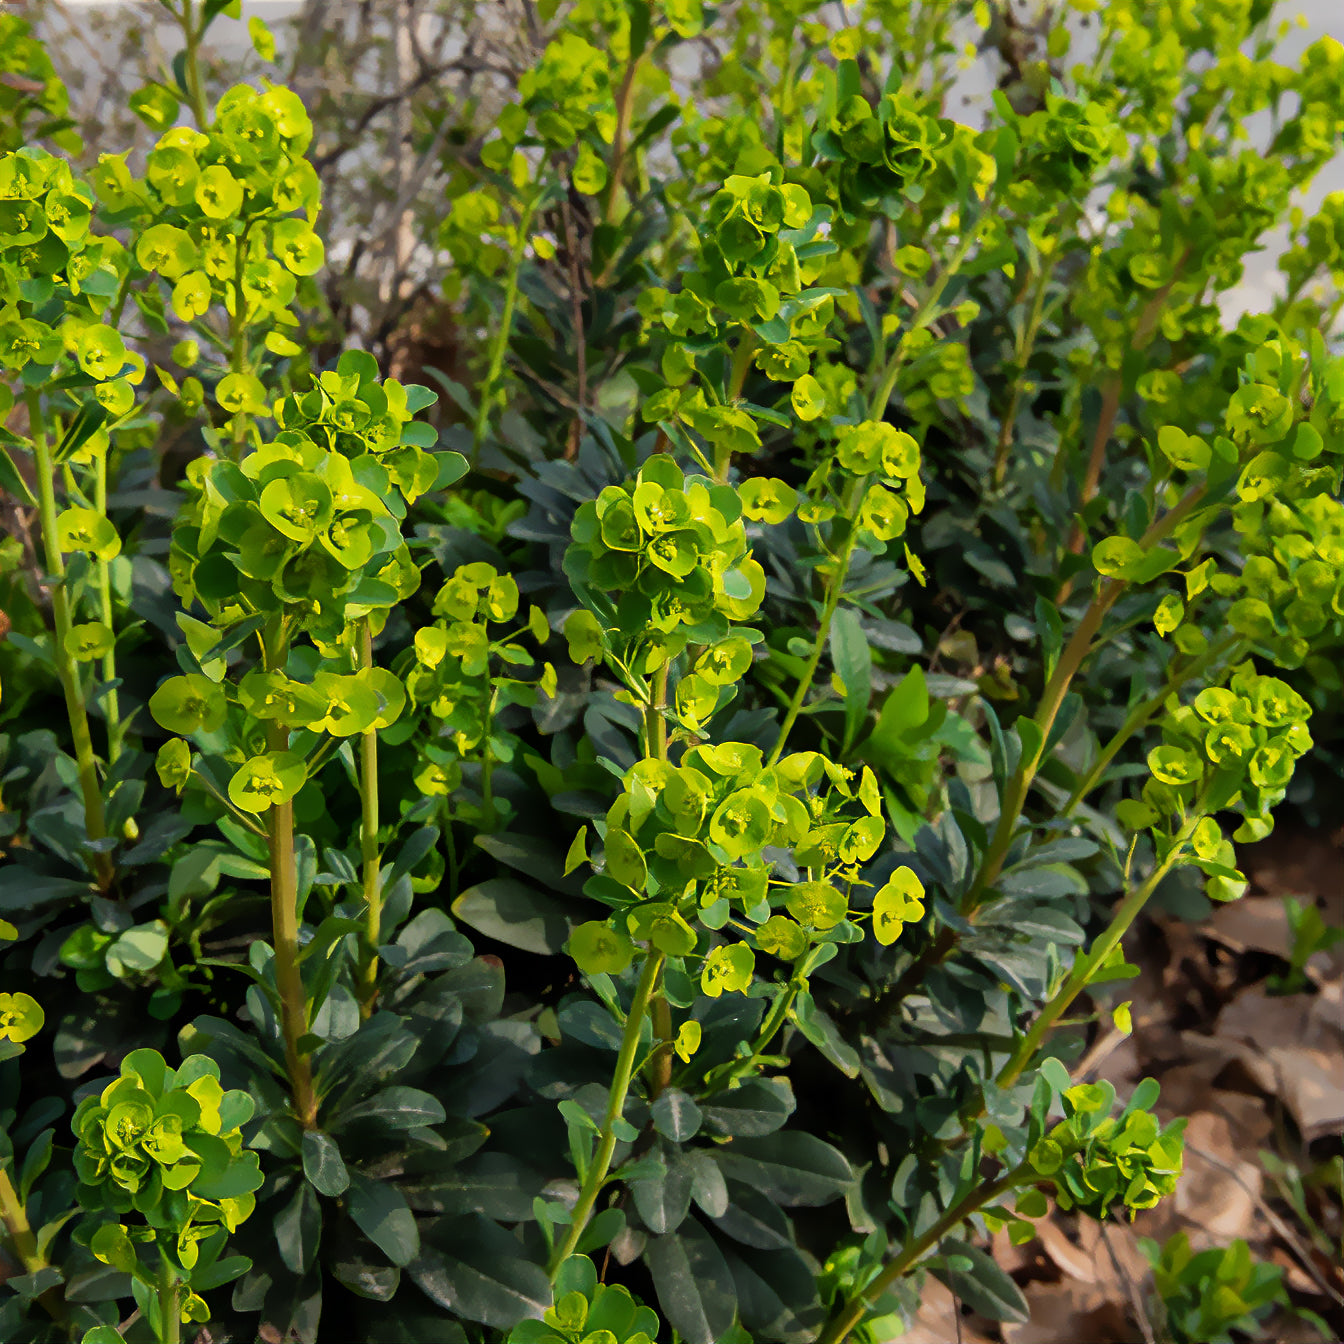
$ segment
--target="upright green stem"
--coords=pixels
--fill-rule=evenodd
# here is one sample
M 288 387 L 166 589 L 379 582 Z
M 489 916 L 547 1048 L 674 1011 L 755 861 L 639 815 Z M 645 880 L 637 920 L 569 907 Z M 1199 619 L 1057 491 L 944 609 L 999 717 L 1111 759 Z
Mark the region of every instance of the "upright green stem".
M 183 9 L 180 18 L 184 41 L 184 71 L 187 99 L 198 128 L 202 130 L 207 126 L 207 115 L 201 80 L 199 58 L 199 47 L 204 25 L 197 26 L 194 10 L 194 0 L 183 0 Z
M 381 873 L 378 843 L 379 809 L 378 747 L 376 727 L 360 734 L 361 841 L 366 928 L 365 962 L 360 973 L 361 1016 L 371 1016 L 377 997 L 378 950 L 381 940 Z M 372 668 L 372 636 L 369 620 L 366 616 L 360 623 L 358 661 L 361 669 Z
M 247 353 L 246 330 L 248 312 L 243 283 L 250 227 L 248 223 L 235 241 L 234 288 L 232 310 L 229 314 L 230 371 L 234 374 L 245 374 L 247 367 Z M 249 415 L 240 409 L 231 417 L 230 428 L 235 454 L 240 456 L 246 440 Z
M 748 328 L 743 330 L 735 348 L 727 388 L 727 401 L 734 404 L 740 396 L 750 367 L 751 359 L 758 343 L 755 333 Z M 731 445 L 721 445 L 715 447 L 713 479 L 720 484 L 726 484 L 732 455 Z
M 592 1215 L 595 1202 L 607 1178 L 616 1142 L 616 1126 L 622 1118 L 633 1074 L 645 1017 L 665 960 L 664 952 L 650 949 L 646 956 L 626 1021 L 609 1094 L 607 1108 L 597 1147 L 582 1185 L 567 1234 L 554 1253 L 550 1268 L 552 1281 L 565 1260 L 573 1253 Z
M 492 687 L 486 718 L 485 752 L 482 764 L 482 779 L 483 829 L 485 834 L 493 834 L 498 823 L 498 818 L 493 786 L 493 778 L 495 759 L 492 752 L 490 740 L 494 725 L 498 694 L 497 687 Z
M 1035 1056 L 1046 1036 L 1088 984 L 1092 977 L 1121 940 L 1162 880 L 1175 865 L 1198 820 L 1197 816 L 1185 823 L 1175 838 L 1167 855 L 1146 880 L 1123 900 L 1106 930 L 1094 943 L 1089 953 L 1078 961 L 1060 989 L 1044 1008 L 1000 1072 L 996 1081 L 1000 1087 L 1006 1087 L 1015 1081 Z
M 997 879 L 1012 843 L 1029 789 L 1048 749 L 1050 732 L 1072 681 L 1090 651 L 1105 616 L 1127 585 L 1124 579 L 1104 578 L 1062 654 L 1033 718 L 1040 732 L 1041 746 L 1029 759 L 1024 756 L 1005 789 L 998 824 L 976 878 L 962 901 L 963 914 L 973 912 L 985 890 Z M 1203 500 L 1207 487 L 1200 482 L 1190 487 L 1181 498 L 1146 530 L 1138 543 L 1146 550 L 1166 538 Z
M 614 222 L 615 210 L 624 161 L 631 112 L 635 78 L 643 53 L 632 56 L 627 66 L 617 97 L 617 120 L 614 134 L 606 194 L 603 207 L 603 220 L 609 224 Z
M 674 1048 L 673 1044 L 671 1010 L 664 993 L 656 989 L 651 999 L 649 1012 L 655 1045 L 646 1067 L 646 1074 L 649 1102 L 656 1100 L 670 1086 Z
M 859 531 L 855 514 L 866 490 L 869 477 L 852 480 L 845 490 L 842 510 L 850 525 L 848 535 L 829 579 L 814 644 L 789 704 L 767 764 L 772 766 L 778 762 L 807 695 L 828 642 L 830 629 L 841 598 Z
M 1004 790 L 999 821 L 975 880 L 962 901 L 963 914 L 974 910 L 982 894 L 997 879 L 1012 843 L 1025 800 L 1049 744 L 1050 733 L 1069 687 L 1091 647 L 1103 619 L 1125 586 L 1120 580 L 1108 579 L 1103 581 L 1060 658 L 1033 719 L 1040 733 L 1040 747 L 1029 757 L 1025 754 Z
M 1017 341 L 1014 357 L 1016 370 L 1008 406 L 1001 421 L 996 445 L 993 472 L 993 484 L 996 489 L 1001 488 L 1007 471 L 1008 453 L 1011 444 L 1029 358 L 1042 320 L 1045 299 L 1055 268 L 1055 260 L 1042 266 L 1036 286 L 1030 313 Z
M 316 1127 L 317 1101 L 313 1086 L 310 1059 L 299 1045 L 308 1028 L 306 1000 L 299 963 L 297 880 L 292 802 L 274 804 L 266 815 L 271 877 L 270 890 L 276 981 L 281 1004 L 281 1028 L 296 1117 L 305 1129 Z M 278 617 L 267 629 L 264 642 L 266 671 L 283 670 L 289 645 Z M 279 753 L 289 749 L 289 731 L 283 724 L 270 720 L 266 731 L 268 751 Z
M 673 1053 L 671 1010 L 660 985 L 656 981 L 649 1010 L 656 1045 L 646 1070 L 649 1097 L 652 1101 L 670 1085 Z M 670 664 L 665 663 L 654 675 L 653 689 L 645 720 L 645 755 L 649 758 L 666 762 L 668 758 L 668 741 L 666 712 Z
M 39 1252 L 36 1239 L 29 1222 L 26 1209 L 12 1183 L 5 1167 L 0 1164 L 0 1219 L 8 1235 L 12 1250 L 26 1273 L 35 1273 L 47 1267 L 47 1261 Z M 58 1322 L 67 1319 L 64 1301 L 56 1286 L 41 1292 L 38 1298 L 49 1315 Z
M 51 595 L 54 631 L 52 652 L 64 695 L 77 764 L 84 807 L 86 832 L 90 841 L 101 841 L 107 837 L 106 817 L 88 719 L 87 705 L 77 662 L 67 648 L 72 622 L 63 556 L 59 545 L 55 496 L 55 471 L 38 392 L 35 388 L 26 394 L 34 453 L 44 554 L 47 569 L 53 579 Z M 100 888 L 107 892 L 114 878 L 110 854 L 98 852 L 92 855 L 94 873 Z
M 748 1076 L 754 1071 L 756 1065 L 766 1053 L 771 1042 L 787 1019 L 788 1013 L 801 989 L 800 983 L 792 978 L 775 1001 L 757 1033 L 757 1037 L 749 1055 L 723 1067 L 722 1074 L 716 1069 L 711 1081 L 701 1094 L 702 1100 L 716 1095 L 732 1086 L 735 1079 Z
M 104 695 L 103 704 L 107 727 L 109 767 L 115 763 L 119 755 L 124 735 L 124 727 L 120 720 L 118 690 L 112 685 L 117 679 L 115 645 L 102 658 L 102 679 L 111 686 Z M 102 623 L 110 631 L 114 631 L 114 613 L 112 600 L 110 561 L 98 559 L 97 570 Z M 105 518 L 107 513 L 107 462 L 106 452 L 96 455 L 95 508 Z
M 1140 702 L 1132 708 L 1119 728 L 1102 749 L 1085 775 L 1081 778 L 1060 810 L 1061 818 L 1070 816 L 1079 803 L 1095 788 L 1109 765 L 1127 741 L 1147 723 L 1161 708 L 1170 694 L 1242 642 L 1242 636 L 1233 635 L 1213 646 L 1171 675 L 1156 694 Z
M 504 301 L 499 326 L 493 336 L 486 376 L 478 392 L 478 402 L 473 434 L 472 467 L 477 465 L 481 448 L 487 432 L 495 385 L 501 373 L 511 331 L 518 290 L 518 279 L 524 252 L 528 242 L 528 232 L 536 207 L 536 200 L 527 203 L 520 217 L 505 279 Z
M 645 755 L 651 758 L 667 761 L 667 726 L 665 714 L 669 674 L 669 666 L 665 664 L 655 673 L 652 697 L 645 711 Z
M 1024 1164 L 1005 1173 L 992 1182 L 974 1187 L 923 1234 L 906 1245 L 866 1287 L 860 1291 L 841 1314 L 827 1326 L 818 1339 L 817 1344 L 841 1344 L 862 1321 L 868 1310 L 869 1302 L 887 1290 L 928 1252 L 975 1212 L 991 1203 L 1023 1180 L 1034 1175 L 1030 1167 Z
M 949 260 L 947 266 L 940 274 L 929 292 L 912 317 L 907 331 L 897 343 L 869 406 L 870 418 L 883 419 L 908 352 L 906 337 L 928 325 L 947 285 L 956 273 L 978 236 L 978 228 L 972 227 L 965 232 Z
M 158 1294 L 160 1317 L 163 1328 L 160 1344 L 180 1344 L 181 1335 L 180 1290 L 177 1271 L 164 1259 L 160 1270 Z
M 768 763 L 772 765 L 778 761 L 812 683 L 828 640 L 831 624 L 840 601 L 857 539 L 856 514 L 867 488 L 868 477 L 852 480 L 845 493 L 841 511 L 850 521 L 850 531 L 828 586 L 814 646 L 788 707 Z M 911 319 L 909 332 L 919 330 L 928 323 L 948 283 L 969 251 L 978 232 L 973 228 L 965 233 L 944 270 Z M 907 354 L 906 342 L 903 337 L 897 344 L 869 406 L 870 418 L 883 419 Z

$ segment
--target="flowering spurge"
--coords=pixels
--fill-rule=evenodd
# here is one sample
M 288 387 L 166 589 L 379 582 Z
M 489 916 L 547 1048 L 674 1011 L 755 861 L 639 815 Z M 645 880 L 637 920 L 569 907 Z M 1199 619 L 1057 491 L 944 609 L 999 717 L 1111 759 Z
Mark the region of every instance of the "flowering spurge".
M 265 349 L 273 355 L 296 356 L 301 349 L 283 330 L 298 327 L 290 310 L 299 280 L 320 270 L 324 259 L 323 243 L 312 227 L 321 200 L 317 174 L 303 155 L 314 130 L 300 99 L 288 89 L 274 86 L 262 91 L 239 85 L 220 97 L 214 120 L 202 129 L 169 125 L 177 112 L 176 99 L 161 107 L 141 99 L 140 114 L 163 133 L 147 157 L 144 178 L 134 177 L 124 155 L 104 155 L 91 176 L 101 202 L 112 217 L 140 225 L 133 252 L 139 270 L 151 277 L 141 303 L 162 322 L 166 305 L 182 323 L 200 323 L 213 311 L 229 310 L 230 322 L 220 336 L 234 346 L 234 366 L 218 380 L 213 396 L 229 416 L 264 414 L 269 405 L 262 381 L 243 359 L 249 329 L 266 325 Z M 158 85 L 142 92 L 168 96 Z
M 414 705 L 425 707 L 442 730 L 422 748 L 424 761 L 416 775 L 417 786 L 427 795 L 445 798 L 457 791 L 462 778 L 461 761 L 481 758 L 484 815 L 490 816 L 496 804 L 488 784 L 494 762 L 508 764 L 514 757 L 517 738 L 499 726 L 499 716 L 513 705 L 532 707 L 540 695 L 554 696 L 557 678 L 552 664 L 543 662 L 539 676 L 527 679 L 502 674 L 500 669 L 534 665 L 540 660 L 516 640 L 520 632 L 509 628 L 520 612 L 517 580 L 482 561 L 459 566 L 437 593 L 432 607 L 435 623 L 415 631 L 414 661 L 405 672 L 405 691 Z M 539 647 L 550 638 L 550 629 L 545 613 L 537 606 L 529 608 L 525 630 Z M 492 633 L 490 625 L 506 627 Z
M 1242 842 L 1263 838 L 1273 828 L 1272 809 L 1283 799 L 1297 760 L 1313 745 L 1307 724 L 1311 711 L 1305 700 L 1281 679 L 1257 673 L 1249 661 L 1235 669 L 1227 687 L 1207 687 L 1197 693 L 1192 704 L 1172 706 L 1161 723 L 1163 744 L 1150 750 L 1147 763 L 1152 776 L 1143 788 L 1142 801 L 1130 800 L 1120 805 L 1118 814 L 1123 823 L 1135 828 L 1153 827 L 1156 834 L 1190 841 L 1196 864 L 1211 877 L 1207 893 L 1217 899 L 1233 899 L 1245 890 L 1245 880 L 1235 868 L 1233 850 L 1213 814 L 1234 809 L 1244 818 L 1233 838 Z
M 1173 1191 L 1182 1170 L 1184 1118 L 1163 1127 L 1147 1109 L 1157 1097 L 1158 1085 L 1148 1078 L 1118 1115 L 1114 1115 L 1115 1090 L 1108 1082 L 1064 1087 L 1059 1098 L 1065 1117 L 1029 1147 L 1026 1160 L 1033 1172 L 1050 1180 L 1057 1205 L 1065 1209 L 1076 1208 L 1101 1221 L 1117 1203 L 1133 1217 Z M 1037 1190 L 1035 1199 L 1029 1192 L 1018 1201 L 1018 1212 L 1039 1215 L 1044 1210 Z
M 121 552 L 121 538 L 98 501 L 105 492 L 108 431 L 133 417 L 136 386 L 145 376 L 145 359 L 127 348 L 115 327 L 104 321 L 124 290 L 130 262 L 120 241 L 94 231 L 94 194 L 72 172 L 68 163 L 35 148 L 0 155 L 0 370 L 6 375 L 0 382 L 0 469 L 7 492 L 36 509 L 41 523 L 41 564 L 54 581 L 50 599 L 51 654 L 63 691 L 80 780 L 87 845 L 80 856 L 105 891 L 113 880 L 112 843 L 90 725 L 87 662 L 98 659 L 103 680 L 112 683 L 103 696 L 109 758 L 116 755 L 121 739 L 114 659 L 109 566 Z M 17 471 L 10 457 L 11 445 L 31 454 L 31 473 Z M 11 411 L 20 397 L 25 407 L 24 435 L 13 433 Z M 80 622 L 81 608 L 95 596 L 99 620 Z M 62 478 L 68 483 L 63 508 L 56 494 Z
M 849 523 L 856 542 L 874 553 L 882 552 L 889 542 L 904 535 L 910 515 L 923 511 L 926 491 L 920 476 L 921 448 L 912 435 L 884 422 L 865 420 L 839 428 L 832 454 L 825 456 L 808 481 L 806 492 L 814 502 L 798 510 L 803 521 L 820 524 L 838 518 Z M 922 567 L 907 547 L 905 553 L 908 565 L 917 576 L 922 576 Z
M 0 1059 L 11 1057 L 22 1052 L 22 1046 L 42 1029 L 45 1018 L 40 1004 L 30 995 L 20 992 L 2 992 L 0 996 Z
M 238 461 L 198 458 L 188 471 L 197 496 L 175 528 L 170 565 L 178 593 L 186 603 L 199 602 L 210 622 L 180 618 L 190 648 L 210 666 L 165 681 L 150 699 L 151 712 L 162 726 L 183 736 L 214 733 L 225 726 L 231 699 L 247 719 L 344 738 L 387 726 L 398 717 L 406 699 L 399 678 L 385 668 L 358 665 L 354 627 L 365 619 L 380 627 L 387 611 L 417 588 L 420 575 L 400 534 L 406 504 L 436 482 L 442 463 L 419 445 L 432 439 L 411 417 L 434 398 L 423 389 L 379 380 L 369 357 L 349 351 L 334 371 L 320 375 L 309 392 L 284 398 L 274 406 L 278 435 Z M 206 657 L 229 629 L 255 630 L 269 620 L 308 633 L 324 657 L 323 667 L 300 679 L 279 665 L 257 668 L 243 675 L 235 688 L 223 678 L 224 662 Z M 292 751 L 246 752 L 229 785 L 229 800 L 242 811 L 256 814 L 293 797 L 307 777 L 302 758 Z M 159 753 L 163 782 L 180 788 L 190 773 L 190 752 L 185 743 L 171 740 Z
M 69 356 L 78 371 L 70 387 L 98 385 L 94 395 L 116 414 L 126 411 L 133 396 L 123 376 L 138 382 L 146 367 L 142 358 L 128 353 L 114 329 L 97 321 L 111 302 L 129 262 L 118 240 L 91 232 L 94 197 L 87 185 L 75 178 L 68 163 L 34 148 L 0 155 L 0 367 L 17 374 L 30 366 L 47 369 Z M 2 396 L 13 398 L 7 387 Z
M 176 590 L 185 603 L 199 601 L 218 630 L 258 616 L 282 613 L 323 644 L 336 644 L 349 621 L 386 610 L 415 590 L 419 577 L 399 533 L 406 504 L 435 485 L 442 463 L 420 446 L 434 441 L 433 431 L 412 422 L 415 413 L 436 399 L 426 389 L 378 381 L 376 365 L 366 354 L 347 351 L 334 371 L 319 375 L 308 392 L 281 399 L 272 409 L 279 429 L 273 441 L 258 446 L 239 461 L 197 458 L 187 472 L 196 499 L 176 525 L 170 562 Z
M 929 107 L 904 90 L 884 94 L 876 109 L 861 92 L 858 72 L 851 61 L 843 63 L 830 89 L 810 145 L 828 170 L 827 186 L 844 219 L 868 219 L 875 210 L 894 216 L 901 214 L 908 200 L 920 200 L 923 182 L 938 169 L 940 149 L 951 139 L 952 123 L 938 121 Z
M 134 1295 L 161 1339 L 177 1338 L 177 1328 L 165 1315 L 175 1311 L 181 1321 L 205 1321 L 210 1315 L 200 1293 L 229 1282 L 250 1268 L 245 1257 L 220 1258 L 229 1236 L 252 1213 L 262 1180 L 257 1154 L 243 1149 L 240 1126 L 252 1118 L 253 1101 L 245 1092 L 221 1088 L 218 1066 L 205 1056 L 191 1055 L 175 1070 L 155 1051 L 141 1048 L 126 1056 L 117 1079 L 79 1104 L 70 1123 L 77 1142 L 74 1157 L 80 1206 L 94 1214 L 139 1215 L 144 1223 L 101 1222 L 91 1232 L 89 1244 L 96 1258 L 133 1277 Z M 140 1248 L 154 1247 L 153 1268 L 142 1259 Z
M 726 701 L 751 660 L 751 645 L 761 638 L 753 629 L 730 631 L 731 623 L 749 619 L 759 607 L 765 590 L 765 572 L 750 554 L 743 522 L 743 504 L 736 491 L 702 476 L 686 476 L 669 455 L 650 457 L 632 484 L 608 487 L 578 510 L 572 525 L 573 543 L 565 553 L 565 570 L 585 607 L 569 615 L 563 628 L 576 663 L 598 656 L 638 698 L 648 703 L 647 678 L 664 671 L 679 654 L 693 648 L 693 663 L 678 689 L 677 710 L 693 731 Z
M 861 938 L 850 908 L 852 896 L 870 885 L 861 878 L 861 866 L 874 857 L 885 833 L 876 779 L 866 768 L 855 790 L 850 772 L 814 752 L 795 753 L 767 768 L 759 747 L 728 743 L 690 748 L 677 766 L 649 758 L 627 771 L 624 791 L 605 818 L 603 870 L 586 884 L 585 893 L 615 908 L 614 916 L 579 926 L 570 939 L 570 951 L 585 973 L 616 972 L 630 964 L 638 940 L 671 957 L 692 957 L 701 939 L 696 928 L 738 938 L 711 946 L 702 958 L 701 989 L 709 997 L 751 989 L 757 952 L 796 964 L 817 944 Z M 911 870 L 901 868 L 876 896 L 873 905 L 874 932 L 881 943 L 893 942 L 903 922 L 922 914 L 923 888 Z M 583 832 L 571 852 L 572 863 L 582 859 Z M 798 881 L 776 875 L 781 858 Z

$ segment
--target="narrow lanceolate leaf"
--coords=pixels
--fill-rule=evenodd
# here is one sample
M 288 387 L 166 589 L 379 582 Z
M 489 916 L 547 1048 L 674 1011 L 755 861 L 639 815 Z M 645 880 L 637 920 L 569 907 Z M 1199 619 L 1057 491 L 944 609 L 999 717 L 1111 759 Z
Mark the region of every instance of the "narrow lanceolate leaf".
M 388 1182 L 372 1180 L 357 1171 L 350 1174 L 351 1183 L 347 1207 L 353 1221 L 395 1266 L 407 1266 L 419 1252 L 419 1237 L 415 1219 L 399 1190 Z
M 384 1089 L 367 1099 L 344 1109 L 331 1124 L 332 1131 L 337 1133 L 357 1123 L 379 1123 L 395 1129 L 407 1129 L 436 1124 L 444 1120 L 445 1112 L 441 1103 L 434 1097 L 420 1089 L 396 1085 Z
M 324 1131 L 314 1130 L 304 1133 L 302 1140 L 302 1158 L 305 1177 L 319 1194 L 335 1197 L 343 1194 L 350 1184 L 349 1174 L 336 1142 Z
M 654 1154 L 648 1176 L 630 1183 L 631 1192 L 639 1215 L 650 1231 L 660 1235 L 676 1232 L 686 1217 L 691 1204 L 694 1170 L 678 1151 L 674 1149 L 666 1154 Z
M 834 614 L 829 638 L 830 650 L 835 669 L 845 689 L 845 723 L 843 752 L 848 752 L 865 720 L 871 696 L 872 658 L 857 612 L 849 608 L 842 608 Z
M 662 1313 L 687 1344 L 715 1344 L 732 1327 L 736 1314 L 736 1294 L 730 1269 L 722 1253 L 709 1233 L 692 1217 L 685 1222 L 676 1234 L 651 1238 L 645 1253 L 645 1260 L 653 1279 Z
M 726 1177 L 756 1187 L 784 1206 L 811 1206 L 824 1204 L 842 1195 L 853 1179 L 853 1172 L 843 1154 L 820 1139 L 804 1132 L 790 1131 L 759 1138 L 736 1140 L 719 1151 L 718 1159 Z
M 931 1271 L 965 1304 L 988 1319 L 1021 1324 L 1029 1320 L 1029 1312 L 1026 1301 L 1016 1283 L 983 1251 L 967 1243 L 954 1238 L 945 1238 L 940 1245 L 940 1255 L 930 1263 Z
M 507 1331 L 524 1319 L 539 1320 L 552 1304 L 552 1289 L 542 1268 L 523 1258 L 521 1244 L 496 1224 L 481 1216 L 446 1220 L 427 1231 L 425 1245 L 406 1271 L 414 1282 L 433 1301 L 458 1317 Z
M 676 1088 L 669 1088 L 660 1095 L 651 1108 L 654 1127 L 663 1136 L 677 1143 L 684 1142 L 695 1134 L 701 1125 L 702 1115 L 697 1103 L 685 1092 Z
M 542 955 L 557 955 L 563 948 L 569 930 L 563 909 L 554 899 L 512 879 L 492 879 L 469 888 L 452 903 L 452 913 L 461 921 L 486 936 L 522 950 Z
M 722 1092 L 701 1106 L 704 1127 L 713 1135 L 743 1137 L 768 1135 L 781 1128 L 793 1112 L 796 1104 L 791 1088 L 785 1079 L 753 1079 L 730 1091 Z

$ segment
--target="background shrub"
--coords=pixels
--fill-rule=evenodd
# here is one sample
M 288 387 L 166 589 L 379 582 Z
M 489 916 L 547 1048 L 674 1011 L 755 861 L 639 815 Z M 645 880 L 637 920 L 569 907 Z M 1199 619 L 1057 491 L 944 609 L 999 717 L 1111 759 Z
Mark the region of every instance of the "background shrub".
M 1096 1027 L 1129 1027 L 1124 936 L 1149 905 L 1190 919 L 1245 892 L 1237 847 L 1266 838 L 1283 803 L 1326 821 L 1317 783 L 1335 763 L 1344 585 L 1339 200 L 1293 213 L 1344 128 L 1344 48 L 1325 38 L 1285 65 L 1270 4 L 1079 3 L 1022 16 L 990 4 L 865 4 L 839 24 L 808 4 L 723 8 L 651 0 L 466 11 L 439 25 L 336 8 L 326 28 L 301 15 L 290 84 L 275 82 L 276 38 L 253 18 L 247 61 L 222 70 L 207 51 L 236 5 L 178 0 L 170 59 L 123 93 L 135 123 L 79 126 L 51 58 L 20 19 L 0 18 L 8 77 L 0 90 L 0 485 L 4 491 L 0 893 L 3 1339 L 198 1339 L 882 1341 L 900 1332 L 930 1271 L 984 1318 L 1020 1323 L 1027 1304 L 985 1237 L 1023 1243 L 1055 1207 L 1099 1222 L 1153 1207 L 1180 1179 L 1183 1120 L 1160 1121 L 1152 1079 L 1125 1097 L 1074 1068 Z M 1242 1244 L 1196 1254 L 1177 1240 L 1148 1251 L 1173 1338 L 1254 1328 L 1283 1290 Z M 1220 307 L 1267 231 L 1289 221 L 1283 301 L 1234 322 Z M 968 37 L 1000 75 L 983 129 L 945 115 Z

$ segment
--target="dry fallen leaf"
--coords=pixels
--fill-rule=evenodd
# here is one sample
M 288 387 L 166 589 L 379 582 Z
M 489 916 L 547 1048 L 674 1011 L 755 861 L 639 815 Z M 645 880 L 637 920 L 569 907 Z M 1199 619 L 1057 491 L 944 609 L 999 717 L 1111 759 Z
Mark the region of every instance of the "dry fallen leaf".
M 1344 1127 L 1344 1071 L 1341 1067 L 1341 1047 L 1344 1043 L 1344 1028 L 1315 1004 L 1320 995 L 1269 996 L 1258 989 L 1249 989 L 1226 1006 L 1219 1015 L 1213 1036 L 1182 1032 L 1183 1043 L 1195 1059 L 1237 1061 L 1258 1088 L 1281 1098 L 1308 1142 Z
M 1124 1306 L 1101 1288 L 1066 1279 L 1056 1284 L 1037 1283 L 1030 1286 L 1027 1295 L 1032 1320 L 1024 1324 L 1006 1324 L 1003 1328 L 1004 1344 L 1095 1344 L 1133 1344 L 1142 1337 L 1129 1325 Z M 952 1344 L 955 1336 L 945 1336 L 936 1344 Z
M 1254 1241 L 1264 1230 L 1260 1225 L 1255 1201 L 1263 1184 L 1263 1172 L 1257 1163 L 1244 1160 L 1234 1141 L 1231 1126 L 1226 1118 L 1204 1110 L 1191 1116 L 1185 1135 L 1187 1148 L 1208 1151 L 1236 1172 L 1236 1177 L 1207 1161 L 1202 1161 L 1196 1152 L 1189 1152 L 1174 1197 L 1175 1211 L 1185 1220 L 1192 1245 L 1198 1249 L 1225 1244 L 1237 1238 Z
M 1344 846 L 1339 835 L 1328 836 L 1318 831 L 1293 828 L 1280 830 L 1256 845 L 1242 847 L 1238 853 L 1239 864 L 1258 890 L 1274 896 L 1287 895 L 1317 897 L 1328 923 L 1344 924 Z
M 1283 899 L 1277 896 L 1249 897 L 1219 905 L 1201 929 L 1236 952 L 1256 949 L 1287 959 L 1291 949 L 1292 940 Z

